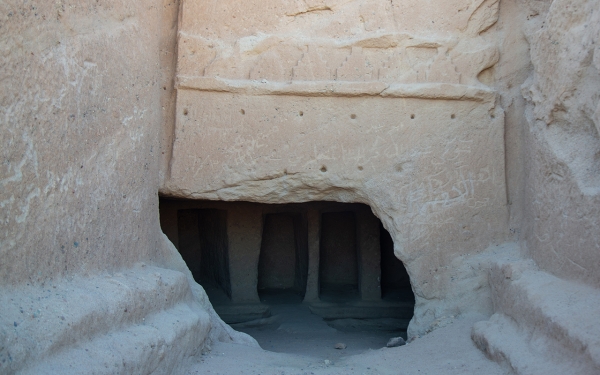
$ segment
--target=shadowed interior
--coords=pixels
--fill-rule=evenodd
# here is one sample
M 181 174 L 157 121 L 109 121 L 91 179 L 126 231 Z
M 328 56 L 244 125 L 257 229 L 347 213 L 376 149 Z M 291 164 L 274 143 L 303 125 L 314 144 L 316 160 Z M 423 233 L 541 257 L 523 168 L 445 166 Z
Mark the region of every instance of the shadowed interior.
M 306 343 L 311 342 L 312 350 L 319 347 L 314 340 L 322 335 L 335 335 L 364 349 L 382 347 L 391 335 L 406 336 L 406 329 L 413 314 L 414 300 L 409 277 L 403 264 L 394 254 L 392 238 L 367 205 L 325 202 L 273 205 L 244 202 L 214 202 L 160 198 L 161 227 L 178 249 L 197 282 L 204 287 L 215 309 L 222 319 L 238 330 L 251 334 L 267 349 L 292 352 L 307 350 Z M 286 344 L 290 334 L 305 344 L 298 346 Z
M 358 296 L 359 290 L 358 280 L 359 276 L 358 251 L 356 239 L 356 220 L 353 212 L 339 212 L 323 213 L 321 219 L 320 264 L 320 297 L 329 299 L 342 297 L 347 298 Z

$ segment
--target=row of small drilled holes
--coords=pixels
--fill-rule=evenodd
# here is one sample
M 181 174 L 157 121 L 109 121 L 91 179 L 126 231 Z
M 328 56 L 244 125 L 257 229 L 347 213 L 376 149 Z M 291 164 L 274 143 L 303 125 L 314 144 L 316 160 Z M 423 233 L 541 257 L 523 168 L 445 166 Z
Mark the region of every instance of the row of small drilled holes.
M 352 119 L 356 119 L 356 114 L 351 114 L 350 117 Z M 304 111 L 299 111 L 298 115 L 302 117 L 304 113 L 302 112 Z M 245 115 L 245 110 L 243 109 L 241 109 L 240 112 L 243 115 Z M 411 114 L 410 118 L 413 119 L 415 119 L 415 115 L 413 114 Z M 455 114 L 451 114 L 451 119 L 455 119 Z M 186 114 L 185 112 L 184 114 Z
M 351 119 L 356 119 L 357 116 L 354 114 L 352 114 L 350 115 Z M 184 109 L 183 114 L 187 116 L 188 112 L 188 110 L 186 109 Z M 245 110 L 241 108 L 240 113 L 243 115 L 245 115 Z M 415 115 L 411 113 L 410 117 L 411 119 L 415 119 Z M 303 111 L 299 111 L 299 116 L 303 116 Z M 451 119 L 455 119 L 455 114 L 451 114 Z M 495 118 L 495 116 L 491 114 L 491 118 Z

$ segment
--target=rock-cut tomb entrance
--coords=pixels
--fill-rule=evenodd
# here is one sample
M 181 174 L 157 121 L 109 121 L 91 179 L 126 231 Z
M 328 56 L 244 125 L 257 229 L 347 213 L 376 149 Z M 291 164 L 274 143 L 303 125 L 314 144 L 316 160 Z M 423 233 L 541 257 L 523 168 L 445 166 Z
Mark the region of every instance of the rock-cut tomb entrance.
M 204 287 L 214 308 L 225 322 L 257 339 L 264 349 L 276 351 L 320 355 L 333 351 L 336 343 L 351 343 L 349 351 L 339 351 L 340 355 L 384 347 L 389 337 L 406 336 L 407 326 L 413 315 L 415 300 L 405 266 L 394 255 L 392 238 L 367 205 L 331 202 L 315 202 L 288 204 L 269 204 L 191 200 L 160 198 L 161 228 L 177 248 L 198 283 Z

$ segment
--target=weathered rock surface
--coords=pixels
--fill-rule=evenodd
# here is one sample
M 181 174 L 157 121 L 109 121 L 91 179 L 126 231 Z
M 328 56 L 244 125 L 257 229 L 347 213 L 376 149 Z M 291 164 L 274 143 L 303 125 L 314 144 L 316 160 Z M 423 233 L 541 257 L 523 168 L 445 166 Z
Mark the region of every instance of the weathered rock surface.
M 393 347 L 397 347 L 402 346 L 406 344 L 405 340 L 401 337 L 394 337 L 389 340 L 386 346 L 391 348 Z
M 256 345 L 256 341 L 225 326 L 159 226 L 157 192 L 174 197 L 278 203 L 324 200 L 367 203 L 393 237 L 396 254 L 408 268 L 417 301 L 409 338 L 449 324 L 455 316 L 475 311 L 496 315 L 474 328 L 473 339 L 492 358 L 509 363 L 515 372 L 598 373 L 598 334 L 591 323 L 597 314 L 600 260 L 600 3 L 596 0 L 508 1 L 490 0 L 401 0 L 219 1 L 215 0 L 147 1 L 7 1 L 0 2 L 0 140 L 0 373 L 176 373 L 215 340 Z M 518 242 L 526 261 L 487 270 L 517 245 L 500 245 L 508 241 Z
M 220 2 L 207 7 L 203 1 L 182 2 L 178 47 L 176 122 L 169 175 L 160 192 L 174 197 L 280 203 L 328 200 L 368 203 L 395 240 L 395 252 L 408 269 L 418 304 L 410 328 L 415 334 L 424 332 L 434 320 L 468 309 L 490 311 L 486 299 L 472 300 L 463 291 L 480 289 L 480 282 L 474 274 L 453 272 L 450 265 L 457 259 L 464 259 L 508 238 L 503 137 L 503 109 L 497 105 L 496 91 L 478 81 L 478 75 L 500 59 L 496 41 L 487 30 L 498 20 L 498 1 L 436 3 L 427 15 L 428 23 L 420 23 L 421 17 L 407 18 L 406 9 L 412 9 L 410 0 L 396 3 L 369 1 L 343 2 L 327 1 L 305 8 L 297 4 L 265 4 Z
M 539 270 L 531 260 L 523 260 L 517 255 L 512 257 L 499 255 L 490 270 L 490 281 L 496 312 L 489 321 L 480 322 L 474 325 L 472 332 L 473 341 L 488 357 L 506 365 L 518 374 L 590 374 L 600 372 L 600 331 L 594 318 L 600 314 L 600 294 L 597 289 L 561 279 Z
M 194 343 L 204 342 L 211 328 L 211 320 L 207 311 L 191 298 L 188 278 L 182 272 L 142 265 L 121 273 L 85 278 L 76 276 L 73 280 L 47 284 L 46 289 L 31 286 L 21 289 L 18 293 L 2 292 L 3 317 L 1 325 L 7 327 L 6 317 L 15 319 L 12 330 L 3 330 L 0 357 L 4 370 L 9 372 L 27 367 L 26 373 L 77 373 L 79 369 L 86 373 L 174 371 L 182 365 L 178 362 L 198 353 L 203 348 Z M 113 366 L 116 362 L 122 363 L 118 370 Z M 42 363 L 35 363 L 43 357 Z
M 524 203 L 511 213 L 513 223 L 517 223 L 516 217 L 523 215 L 521 227 L 514 225 L 515 236 L 524 240 L 531 256 L 538 265 L 518 260 L 493 266 L 490 278 L 496 313 L 489 321 L 477 324 L 473 330 L 473 340 L 491 358 L 507 365 L 515 372 L 521 374 L 595 373 L 599 371 L 597 355 L 600 345 L 595 338 L 597 334 L 589 317 L 598 314 L 597 289 L 558 279 L 550 274 L 598 287 L 597 265 L 599 261 L 597 230 L 600 214 L 598 210 L 597 156 L 599 143 L 596 113 L 600 100 L 600 77 L 596 61 L 597 51 L 599 5 L 598 1 L 542 2 L 527 1 L 519 4 L 519 26 L 512 33 L 526 38 L 530 47 L 531 70 L 522 84 L 517 81 L 501 89 L 507 93 L 519 86 L 526 101 L 525 109 L 515 94 L 511 105 L 525 114 L 519 142 L 522 146 L 512 146 L 517 152 L 512 156 L 516 161 L 519 154 L 527 162 L 522 170 L 511 172 L 516 177 L 522 173 L 524 190 L 512 187 L 514 199 Z M 506 166 L 517 165 L 509 160 Z
M 178 3 L 166 1 L 134 2 L 60 1 L 7 1 L 0 3 L 2 66 L 0 70 L 0 158 L 0 299 L 0 373 L 13 373 L 27 367 L 31 373 L 113 373 L 117 372 L 164 373 L 178 370 L 211 339 L 254 342 L 224 325 L 212 309 L 201 288 L 190 281 L 189 273 L 176 250 L 165 240 L 158 223 L 159 145 L 163 72 L 159 59 L 162 47 L 168 48 L 169 23 L 161 30 L 161 21 L 177 11 Z M 170 270 L 180 268 L 184 273 Z
M 600 121 L 598 117 L 600 102 L 600 13 L 598 1 L 581 1 L 553 1 L 548 10 L 532 8 L 538 14 L 525 31 L 531 47 L 532 74 L 523 87 L 523 94 L 528 101 L 527 116 L 529 133 L 527 137 L 529 169 L 526 181 L 527 207 L 526 223 L 527 245 L 532 257 L 540 267 L 558 276 L 581 281 L 600 288 L 600 275 L 597 271 L 600 266 L 600 233 L 597 229 L 600 225 L 600 138 L 598 130 Z

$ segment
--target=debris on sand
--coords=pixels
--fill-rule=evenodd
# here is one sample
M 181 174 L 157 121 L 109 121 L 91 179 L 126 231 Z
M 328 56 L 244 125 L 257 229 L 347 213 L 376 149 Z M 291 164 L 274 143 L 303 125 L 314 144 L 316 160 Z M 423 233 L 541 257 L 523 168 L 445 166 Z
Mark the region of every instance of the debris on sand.
M 390 339 L 387 344 L 387 347 L 395 347 L 402 346 L 406 344 L 405 340 L 401 337 L 396 337 Z

